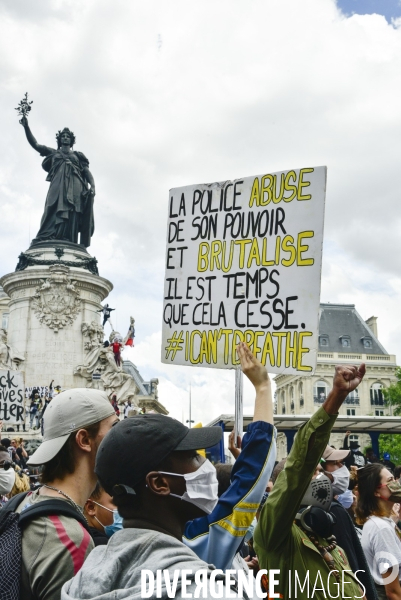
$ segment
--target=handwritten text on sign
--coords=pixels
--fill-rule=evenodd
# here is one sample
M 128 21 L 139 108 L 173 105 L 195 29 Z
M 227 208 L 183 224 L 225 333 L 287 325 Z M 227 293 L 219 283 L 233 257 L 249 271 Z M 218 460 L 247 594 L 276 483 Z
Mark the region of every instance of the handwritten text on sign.
M 4 421 L 4 425 L 11 424 L 23 424 L 25 416 L 24 413 L 24 385 L 22 373 L 20 371 L 4 370 L 0 370 L 0 419 Z
M 274 373 L 312 372 L 315 367 L 318 342 L 318 321 L 326 175 L 325 166 L 285 171 L 231 181 L 182 187 L 170 190 L 163 317 L 162 362 L 232 369 L 238 362 L 235 349 L 240 340 L 246 341 L 256 356 Z

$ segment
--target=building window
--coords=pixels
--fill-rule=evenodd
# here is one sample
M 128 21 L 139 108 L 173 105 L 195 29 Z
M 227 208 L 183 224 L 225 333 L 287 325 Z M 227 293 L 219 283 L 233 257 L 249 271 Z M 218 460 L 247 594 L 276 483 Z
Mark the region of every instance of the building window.
M 372 340 L 370 337 L 366 336 L 362 338 L 364 348 L 367 349 L 372 349 Z
M 328 347 L 329 343 L 329 339 L 327 335 L 321 335 L 320 334 L 319 339 L 320 346 L 324 347 Z
M 285 391 L 282 391 L 281 394 L 282 412 L 282 414 L 285 414 L 286 412 L 286 396 Z
M 371 405 L 380 406 L 384 406 L 384 400 L 382 391 L 383 387 L 383 385 L 379 382 L 375 383 L 371 386 L 370 391 Z
M 342 336 L 340 338 L 342 345 L 343 348 L 350 348 L 350 337 L 346 335 Z
M 3 313 L 2 318 L 2 328 L 5 330 L 9 329 L 8 328 L 9 313 Z
M 357 388 L 349 394 L 348 395 L 345 400 L 345 403 L 348 404 L 355 405 L 359 405 L 359 397 L 358 388 Z
M 347 412 L 347 416 L 355 416 L 356 412 L 355 409 L 347 409 L 346 414 Z
M 298 388 L 300 403 L 301 408 L 304 404 L 303 389 L 303 384 L 304 383 L 300 382 Z
M 328 384 L 326 382 L 322 381 L 317 381 L 314 385 L 314 403 L 321 404 L 325 401 L 329 390 L 328 388 Z
M 359 442 L 359 436 L 355 434 L 353 434 L 349 436 L 349 441 L 356 442 L 360 443 Z
M 384 416 L 384 410 L 375 410 L 375 416 Z

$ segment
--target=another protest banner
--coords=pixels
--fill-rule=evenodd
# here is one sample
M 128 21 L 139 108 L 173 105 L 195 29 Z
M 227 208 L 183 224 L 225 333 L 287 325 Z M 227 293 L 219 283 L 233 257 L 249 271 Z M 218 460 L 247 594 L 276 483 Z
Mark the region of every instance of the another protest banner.
M 326 166 L 291 170 L 211 184 L 193 185 L 172 189 L 169 198 L 162 340 L 162 363 L 233 369 L 238 363 L 235 348 L 240 341 L 246 341 L 254 353 L 272 373 L 312 373 L 316 365 L 318 342 L 318 323 L 326 177 Z
M 23 376 L 20 371 L 8 370 L 0 370 L 0 420 L 3 420 L 4 426 L 16 424 L 17 425 L 25 423 L 25 409 L 24 386 Z
M 45 395 L 49 393 L 49 386 L 41 386 L 37 385 L 39 386 L 33 386 L 25 387 L 25 398 L 30 398 L 32 394 L 33 390 L 37 390 L 38 393 L 40 397 Z

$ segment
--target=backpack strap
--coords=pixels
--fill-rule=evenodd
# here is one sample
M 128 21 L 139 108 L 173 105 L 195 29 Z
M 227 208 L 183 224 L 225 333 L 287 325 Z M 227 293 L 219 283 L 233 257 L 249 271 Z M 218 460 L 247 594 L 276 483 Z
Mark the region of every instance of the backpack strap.
M 6 502 L 1 511 L 2 514 L 8 513 L 15 512 L 18 507 L 25 498 L 30 492 L 31 491 L 26 491 L 28 492 L 23 492 L 16 495 Z
M 82 514 L 65 501 L 56 499 L 52 500 L 44 500 L 28 507 L 20 513 L 19 520 L 19 525 L 22 527 L 31 520 L 43 516 L 58 515 L 70 517 L 76 520 L 90 533 L 88 523 Z

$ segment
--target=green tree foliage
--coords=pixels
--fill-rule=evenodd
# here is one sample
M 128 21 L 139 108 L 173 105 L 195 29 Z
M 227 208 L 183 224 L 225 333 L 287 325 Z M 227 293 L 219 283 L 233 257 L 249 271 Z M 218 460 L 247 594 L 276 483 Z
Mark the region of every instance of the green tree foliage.
M 379 437 L 379 441 L 380 459 L 382 459 L 384 451 L 390 453 L 390 460 L 397 465 L 401 465 L 401 434 L 381 434 Z
M 401 464 L 401 434 L 380 434 L 379 441 L 380 454 L 382 458 L 384 452 L 388 452 L 390 454 L 392 462 L 397 464 Z M 393 415 L 401 415 L 401 368 L 397 367 L 395 375 L 398 381 L 387 388 L 383 388 L 382 391 L 386 406 L 391 406 Z
M 401 368 L 397 367 L 395 374 L 397 378 L 397 382 L 391 385 L 387 388 L 383 388 L 382 391 L 386 406 L 393 406 L 393 415 L 401 415 Z

